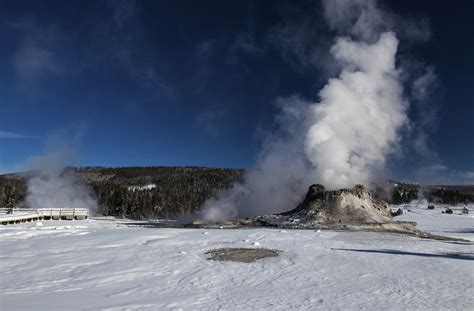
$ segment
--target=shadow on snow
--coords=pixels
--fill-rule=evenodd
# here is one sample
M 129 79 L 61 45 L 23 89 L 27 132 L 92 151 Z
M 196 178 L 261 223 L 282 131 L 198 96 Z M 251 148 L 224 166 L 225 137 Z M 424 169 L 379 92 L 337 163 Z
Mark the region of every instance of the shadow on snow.
M 373 253 L 387 254 L 398 255 L 404 255 L 424 257 L 439 258 L 453 259 L 470 260 L 474 260 L 474 254 L 470 253 L 464 253 L 456 252 L 440 254 L 421 253 L 417 252 L 410 252 L 397 250 L 385 249 L 381 249 L 377 250 L 377 249 L 372 250 L 368 249 L 353 249 L 335 248 L 331 248 L 331 250 L 336 250 L 356 252 Z

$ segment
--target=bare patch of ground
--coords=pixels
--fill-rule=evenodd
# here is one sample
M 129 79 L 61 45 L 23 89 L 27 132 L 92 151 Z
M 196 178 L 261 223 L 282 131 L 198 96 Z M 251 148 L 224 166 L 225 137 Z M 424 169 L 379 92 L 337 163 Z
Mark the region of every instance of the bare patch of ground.
M 207 255 L 210 255 L 209 260 L 226 261 L 233 261 L 237 262 L 250 263 L 255 262 L 262 259 L 270 257 L 278 257 L 281 251 L 269 249 L 261 248 L 221 248 L 206 252 Z

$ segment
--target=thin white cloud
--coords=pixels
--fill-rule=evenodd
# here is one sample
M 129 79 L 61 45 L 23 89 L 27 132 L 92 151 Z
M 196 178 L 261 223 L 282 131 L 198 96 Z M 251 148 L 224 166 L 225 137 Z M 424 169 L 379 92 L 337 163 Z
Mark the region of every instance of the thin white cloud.
M 195 121 L 196 126 L 203 130 L 207 134 L 212 137 L 217 137 L 222 129 L 221 128 L 222 122 L 225 117 L 225 113 L 223 110 L 215 109 L 210 109 L 203 111 L 196 116 Z
M 468 171 L 466 172 L 462 172 L 462 176 L 467 179 L 470 179 L 473 184 L 474 182 L 474 171 Z
M 0 130 L 0 139 L 38 139 L 42 137 L 35 136 L 31 136 L 25 135 L 18 133 L 13 132 L 5 131 Z
M 176 89 L 168 80 L 163 72 L 166 65 L 159 57 L 154 57 L 147 53 L 147 49 L 144 50 L 143 47 L 152 45 L 153 39 L 147 35 L 146 26 L 142 23 L 141 15 L 144 9 L 140 4 L 132 0 L 122 0 L 118 1 L 109 1 L 108 6 L 112 15 L 110 19 L 103 24 L 99 24 L 98 33 L 106 36 L 98 38 L 105 41 L 110 49 L 104 56 L 108 58 L 111 56 L 119 61 L 124 68 L 132 76 L 139 86 L 145 89 L 158 92 L 158 94 L 172 98 L 178 95 Z
M 61 73 L 63 69 L 62 66 L 57 63 L 55 54 L 50 50 L 35 45 L 31 43 L 29 43 L 22 46 L 15 54 L 14 61 L 16 71 L 18 78 L 22 81 L 30 81 L 41 78 L 48 74 L 56 74 Z
M 441 163 L 438 163 L 421 167 L 417 169 L 415 178 L 418 182 L 426 184 L 465 184 L 474 185 L 474 171 L 470 170 L 459 170 L 451 168 Z
M 235 63 L 239 62 L 240 57 L 244 56 L 252 55 L 254 56 L 259 55 L 263 55 L 265 52 L 264 48 L 259 46 L 256 41 L 254 34 L 249 31 L 247 32 L 242 32 L 236 35 L 235 39 L 228 49 L 227 56 L 227 61 L 231 63 Z
M 7 24 L 14 30 L 17 31 L 21 39 L 18 46 L 16 46 L 12 61 L 15 69 L 15 74 L 18 82 L 24 85 L 30 85 L 39 83 L 44 79 L 52 75 L 56 75 L 65 73 L 64 56 L 61 50 L 61 46 L 64 36 L 55 26 L 39 24 L 33 21 L 27 20 Z

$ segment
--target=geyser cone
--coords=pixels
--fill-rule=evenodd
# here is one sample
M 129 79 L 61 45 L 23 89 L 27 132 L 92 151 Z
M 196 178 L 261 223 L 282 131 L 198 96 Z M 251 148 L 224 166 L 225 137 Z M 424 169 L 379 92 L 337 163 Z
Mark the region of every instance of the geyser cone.
M 324 224 L 334 224 L 338 223 L 347 224 L 368 224 L 385 223 L 393 221 L 388 204 L 383 201 L 378 201 L 374 199 L 368 189 L 364 186 L 358 185 L 351 189 L 346 188 L 333 191 L 325 191 L 323 185 L 311 185 L 304 200 L 294 210 L 281 214 L 300 221 L 321 223 Z

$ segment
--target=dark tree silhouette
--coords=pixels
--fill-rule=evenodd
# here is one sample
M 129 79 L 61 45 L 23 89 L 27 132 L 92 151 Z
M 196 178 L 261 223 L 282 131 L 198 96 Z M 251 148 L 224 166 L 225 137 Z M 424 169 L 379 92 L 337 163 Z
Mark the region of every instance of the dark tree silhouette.
M 99 207 L 97 213 L 108 216 L 117 216 L 137 219 L 158 218 L 173 219 L 197 211 L 202 204 L 214 194 L 216 190 L 230 187 L 233 183 L 242 179 L 244 170 L 200 167 L 126 167 L 114 168 L 92 167 L 68 168 L 64 170 L 74 170 L 80 181 L 89 187 L 97 199 Z M 450 204 L 456 204 L 468 202 L 474 202 L 474 186 L 433 186 L 420 188 L 420 185 L 387 181 L 385 185 L 379 185 L 375 191 L 375 195 L 393 204 L 407 203 L 417 198 L 420 193 L 430 202 L 438 202 Z M 26 174 L 0 175 L 0 207 L 19 206 L 24 206 L 27 189 L 27 181 Z M 154 185 L 148 189 L 145 185 Z

